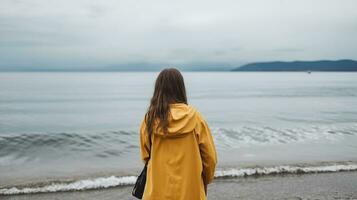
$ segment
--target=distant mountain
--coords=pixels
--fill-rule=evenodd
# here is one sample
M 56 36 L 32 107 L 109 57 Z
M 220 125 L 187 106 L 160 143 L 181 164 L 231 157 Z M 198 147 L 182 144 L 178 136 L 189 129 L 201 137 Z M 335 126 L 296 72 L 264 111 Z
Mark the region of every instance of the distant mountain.
M 236 68 L 231 71 L 268 71 L 272 72 L 277 71 L 347 71 L 345 72 L 357 71 L 357 61 L 351 60 L 338 60 L 334 61 L 324 60 L 318 61 L 303 61 L 283 62 L 279 61 L 271 62 L 259 62 L 247 64 L 237 68 Z

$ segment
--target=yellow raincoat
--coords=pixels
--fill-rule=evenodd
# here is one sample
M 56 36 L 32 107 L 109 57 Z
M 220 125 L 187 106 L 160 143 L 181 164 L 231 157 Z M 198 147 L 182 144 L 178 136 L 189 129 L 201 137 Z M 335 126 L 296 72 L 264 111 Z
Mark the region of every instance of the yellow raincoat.
M 150 155 L 150 159 L 148 163 L 146 184 L 143 199 L 146 200 L 206 200 L 205 189 L 205 185 L 209 184 L 213 179 L 217 160 L 216 152 L 214 142 L 210 131 L 206 122 L 194 107 L 181 103 L 170 104 L 171 117 L 169 118 L 168 135 L 161 132 L 155 132 L 152 136 L 152 150 Z M 141 157 L 145 164 L 149 158 L 150 148 L 150 143 L 146 129 L 145 119 L 141 125 L 140 131 L 141 153 Z

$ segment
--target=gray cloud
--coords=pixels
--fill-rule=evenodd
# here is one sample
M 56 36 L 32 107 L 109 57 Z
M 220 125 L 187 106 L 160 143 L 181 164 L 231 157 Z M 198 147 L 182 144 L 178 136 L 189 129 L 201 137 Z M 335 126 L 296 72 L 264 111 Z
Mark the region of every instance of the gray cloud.
M 235 66 L 247 62 L 273 60 L 296 60 L 333 59 L 348 58 L 357 59 L 357 15 L 357 2 L 353 0 L 276 0 L 262 1 L 254 0 L 190 1 L 186 0 L 174 1 L 157 0 L 151 1 L 129 0 L 110 0 L 102 1 L 80 0 L 73 1 L 65 0 L 60 1 L 48 0 L 2 0 L 0 14 L 0 69 L 21 67 L 35 69 L 54 67 L 73 68 L 121 66 L 131 67 L 140 64 L 147 67 L 155 65 L 168 65 L 193 66 L 201 65 L 214 66 Z

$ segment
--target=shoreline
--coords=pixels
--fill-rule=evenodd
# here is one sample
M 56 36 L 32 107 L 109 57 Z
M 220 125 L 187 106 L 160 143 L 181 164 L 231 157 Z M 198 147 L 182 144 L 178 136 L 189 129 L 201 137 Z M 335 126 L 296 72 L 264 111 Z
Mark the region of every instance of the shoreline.
M 93 190 L 107 189 L 110 188 L 132 186 L 136 180 L 136 174 L 131 174 L 110 173 L 108 174 L 103 174 L 100 176 L 96 176 L 82 177 L 78 179 L 74 177 L 65 179 L 49 179 L 42 181 L 38 180 L 36 181 L 13 185 L 9 184 L 0 186 L 0 196 L 6 195 L 36 194 L 53 192 L 54 193 Z M 349 161 L 343 162 L 324 162 L 305 164 L 302 163 L 298 164 L 254 166 L 246 167 L 231 167 L 217 168 L 215 175 L 215 180 L 228 179 L 256 178 L 271 177 L 277 176 L 277 177 L 294 175 L 315 174 L 340 173 L 341 172 L 357 172 L 357 162 Z
M 306 174 L 272 175 L 256 177 L 226 178 L 221 178 L 215 179 L 213 183 L 208 186 L 208 199 L 212 200 L 245 199 L 357 199 L 357 171 L 351 171 L 349 172 L 321 173 Z M 133 199 L 131 192 L 132 186 L 122 186 L 106 189 L 90 190 L 70 192 L 42 193 L 36 194 L 6 195 L 0 197 L 5 200 L 45 200 L 66 199 L 70 200 L 81 199 L 86 199 L 90 200 L 99 199 L 105 200 L 118 199 L 126 200 Z

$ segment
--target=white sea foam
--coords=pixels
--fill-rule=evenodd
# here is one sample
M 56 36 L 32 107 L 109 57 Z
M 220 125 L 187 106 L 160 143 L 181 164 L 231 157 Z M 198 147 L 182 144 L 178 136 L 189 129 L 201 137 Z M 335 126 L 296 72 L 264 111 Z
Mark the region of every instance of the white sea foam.
M 18 187 L 4 188 L 0 189 L 0 195 L 12 195 L 21 194 L 42 193 L 53 192 L 74 191 L 105 188 L 120 186 L 131 185 L 135 183 L 137 176 L 124 176 L 122 177 L 112 176 L 109 177 L 104 177 L 92 179 L 81 180 L 70 183 L 55 183 L 48 185 L 40 187 Z M 233 177 L 258 176 L 263 175 L 286 174 L 309 173 L 339 172 L 340 171 L 352 171 L 357 170 L 357 164 L 353 163 L 347 164 L 334 164 L 318 166 L 288 166 L 290 165 L 282 166 L 264 167 L 244 168 L 220 169 L 216 171 L 215 176 L 216 178 Z
M 75 182 L 69 183 L 53 184 L 41 187 L 32 187 L 18 188 L 16 187 L 0 189 L 0 195 L 22 194 L 39 193 L 51 192 L 70 191 L 86 190 L 90 189 L 107 188 L 116 186 L 127 185 L 131 185 L 135 183 L 137 177 L 133 176 L 127 176 L 121 177 L 112 176 L 108 177 L 103 177 L 90 180 L 91 179 L 84 180 L 80 180 Z
M 215 177 L 242 177 L 256 175 L 266 175 L 279 174 L 283 174 L 288 173 L 286 174 L 308 173 L 320 173 L 329 172 L 350 171 L 357 170 L 357 164 L 335 164 L 337 165 L 315 166 L 307 166 L 303 167 L 297 166 L 288 166 L 290 165 L 282 166 L 267 167 L 247 168 L 243 168 L 239 169 L 233 168 L 231 169 L 217 170 L 215 174 Z

